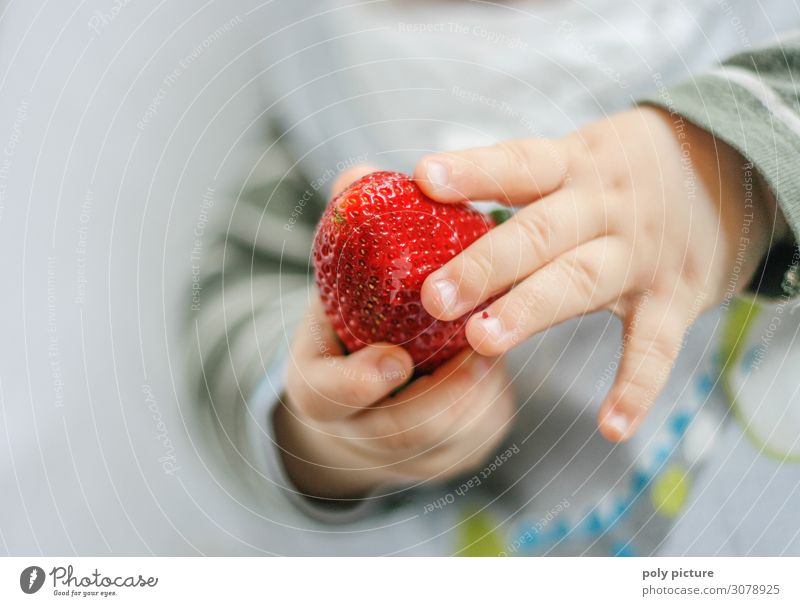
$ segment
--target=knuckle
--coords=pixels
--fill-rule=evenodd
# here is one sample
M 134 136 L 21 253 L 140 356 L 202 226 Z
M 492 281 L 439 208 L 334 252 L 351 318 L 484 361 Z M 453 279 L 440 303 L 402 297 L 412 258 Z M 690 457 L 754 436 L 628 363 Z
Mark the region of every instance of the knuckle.
M 521 234 L 522 240 L 528 248 L 528 254 L 534 258 L 546 262 L 550 260 L 549 256 L 550 234 L 557 226 L 551 224 L 547 217 L 541 213 L 537 212 L 535 207 L 531 207 L 532 212 L 520 213 L 517 217 L 515 223 Z
M 533 182 L 531 155 L 525 140 L 512 140 L 504 143 L 499 146 L 503 157 L 504 171 L 509 177 L 512 176 L 517 181 L 521 180 L 525 182 L 530 182 L 533 189 Z M 502 193 L 497 197 L 501 202 L 508 203 L 514 203 L 520 194 L 513 187 L 514 191 L 506 191 L 501 187 Z M 502 186 L 503 182 L 502 180 L 497 184 Z
M 597 260 L 586 256 L 576 255 L 569 260 L 564 262 L 564 272 L 575 294 L 584 300 L 588 301 L 592 300 L 597 289 L 598 285 L 599 269 Z
M 507 141 L 501 147 L 505 155 L 505 161 L 508 171 L 529 184 L 527 195 L 540 196 L 565 181 L 569 174 L 569 167 L 571 160 L 571 143 L 566 139 L 527 138 Z M 547 175 L 544 180 L 546 190 L 541 188 L 543 178 L 541 174 L 537 175 L 543 165 L 547 166 Z M 504 201 L 513 203 L 514 196 L 506 197 Z
M 632 368 L 634 378 L 644 383 L 649 383 L 644 377 L 652 374 L 660 367 L 670 364 L 676 353 L 672 344 L 658 338 L 658 339 L 639 341 L 633 341 L 628 344 L 626 354 L 630 356 L 634 365 Z
M 491 250 L 487 255 L 483 250 L 463 255 L 461 270 L 461 283 L 458 287 L 477 300 L 482 294 L 488 291 L 488 284 L 493 271 L 493 262 L 491 256 Z
M 563 290 L 563 280 L 557 270 L 550 264 L 546 273 L 542 274 L 538 280 L 525 280 L 492 305 L 498 315 L 502 317 L 504 326 L 511 336 L 512 343 L 516 344 L 522 339 L 531 334 L 535 326 L 539 326 L 549 318 L 553 317 L 559 306 L 558 298 Z
M 674 313 L 670 310 L 662 314 L 656 312 L 650 320 L 655 326 L 656 330 L 651 338 L 642 340 L 638 345 L 645 351 L 641 353 L 649 353 L 652 358 L 661 362 L 671 364 L 678 355 L 682 346 L 686 328 L 686 324 L 678 313 Z
M 610 170 L 604 177 L 604 185 L 609 190 L 609 194 L 618 196 L 623 195 L 629 192 L 633 185 L 631 179 L 631 175 L 627 167 L 623 167 L 622 169 Z
M 500 308 L 499 313 L 502 317 L 507 329 L 511 329 L 513 334 L 520 332 L 525 332 L 525 328 L 531 318 L 539 317 L 547 307 L 546 302 L 546 295 L 539 291 L 532 288 L 526 283 L 514 289 L 499 302 Z
M 659 363 L 659 369 L 665 367 L 671 369 L 675 360 L 679 353 L 682 344 L 682 340 L 681 336 L 663 335 L 654 340 L 651 345 L 651 349 Z
M 510 171 L 517 172 L 525 172 L 530 170 L 529 161 L 529 155 L 527 146 L 524 140 L 515 139 L 506 142 L 501 145 L 507 166 Z

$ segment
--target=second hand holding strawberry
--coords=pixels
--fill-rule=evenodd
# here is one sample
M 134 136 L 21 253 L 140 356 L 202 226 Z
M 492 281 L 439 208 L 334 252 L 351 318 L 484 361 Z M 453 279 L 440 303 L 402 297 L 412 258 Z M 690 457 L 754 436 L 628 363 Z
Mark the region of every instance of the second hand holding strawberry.
M 477 466 L 495 450 L 508 430 L 515 406 L 501 361 L 464 350 L 429 374 L 407 384 L 414 371 L 411 355 L 402 347 L 386 342 L 369 344 L 346 356 L 318 300 L 313 301 L 307 318 L 294 335 L 283 403 L 276 409 L 274 422 L 285 468 L 297 489 L 307 496 L 332 499 L 360 499 L 381 486 L 405 486 L 430 481 L 444 481 Z M 333 189 L 338 192 L 371 169 L 362 166 L 341 175 Z

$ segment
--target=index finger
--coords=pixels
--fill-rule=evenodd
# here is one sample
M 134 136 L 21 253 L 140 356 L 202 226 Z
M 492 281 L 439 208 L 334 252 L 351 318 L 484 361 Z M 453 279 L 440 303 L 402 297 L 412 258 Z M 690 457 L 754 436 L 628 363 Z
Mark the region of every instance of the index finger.
M 513 217 L 485 234 L 444 265 L 427 276 L 421 289 L 421 301 L 427 312 L 440 320 L 454 320 L 545 266 L 558 256 L 606 233 L 617 221 L 604 202 L 591 195 L 566 187 L 517 212 Z
M 423 158 L 416 165 L 413 176 L 424 193 L 438 202 L 462 202 L 468 200 L 495 200 L 513 205 L 529 203 L 558 189 L 565 180 L 567 157 L 566 144 L 559 140 L 537 139 L 521 139 L 507 141 L 491 146 L 430 155 Z

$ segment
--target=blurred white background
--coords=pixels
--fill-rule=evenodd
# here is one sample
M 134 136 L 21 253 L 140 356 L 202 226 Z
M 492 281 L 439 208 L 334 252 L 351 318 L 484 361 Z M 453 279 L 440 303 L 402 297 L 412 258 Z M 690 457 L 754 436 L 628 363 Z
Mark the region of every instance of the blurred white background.
M 262 3 L 136 0 L 63 2 L 23 0 L 5 3 L 0 20 L 0 269 L 3 281 L 0 309 L 0 553 L 15 555 L 260 553 L 252 522 L 264 533 L 264 523 L 248 519 L 212 480 L 190 439 L 191 416 L 182 379 L 184 358 L 179 334 L 187 315 L 193 231 L 204 227 L 203 196 L 209 186 L 221 192 L 255 128 L 250 124 L 261 110 L 259 84 L 252 79 L 260 64 L 247 12 Z

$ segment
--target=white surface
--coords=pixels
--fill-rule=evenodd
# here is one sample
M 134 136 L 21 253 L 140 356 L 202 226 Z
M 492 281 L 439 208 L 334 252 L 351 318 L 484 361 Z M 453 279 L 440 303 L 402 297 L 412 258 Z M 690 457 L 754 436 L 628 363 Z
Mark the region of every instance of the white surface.
M 177 338 L 186 315 L 192 233 L 200 221 L 201 197 L 217 172 L 219 192 L 231 167 L 237 168 L 237 151 L 254 131 L 249 124 L 260 110 L 260 88 L 249 80 L 259 62 L 245 11 L 256 2 L 117 2 L 35 2 L 26 0 L 7 3 L 0 27 L 0 162 L 11 163 L 0 179 L 3 204 L 0 214 L 0 266 L 4 285 L 0 303 L 0 554 L 128 554 L 257 553 L 228 535 L 244 536 L 240 528 L 217 528 L 219 520 L 241 520 L 225 512 L 230 505 L 201 466 L 184 423 L 192 420 L 180 366 L 184 357 Z M 237 15 L 241 18 L 205 47 L 202 42 Z M 143 129 L 136 126 L 158 96 L 157 110 Z M 169 84 L 163 80 L 177 68 L 182 72 Z M 147 402 L 144 386 L 148 386 L 157 403 Z M 171 463 L 181 468 L 169 475 L 163 465 Z M 80 281 L 85 278 L 85 298 L 80 303 Z M 8 155 L 7 141 L 17 143 Z

